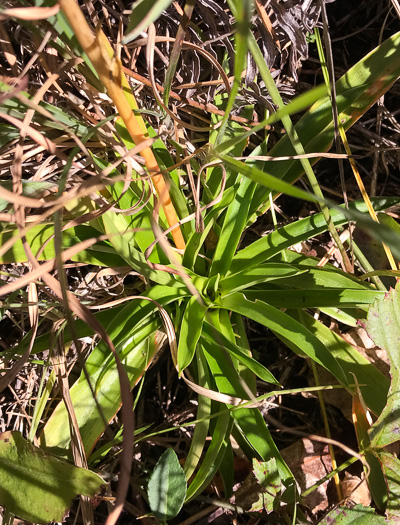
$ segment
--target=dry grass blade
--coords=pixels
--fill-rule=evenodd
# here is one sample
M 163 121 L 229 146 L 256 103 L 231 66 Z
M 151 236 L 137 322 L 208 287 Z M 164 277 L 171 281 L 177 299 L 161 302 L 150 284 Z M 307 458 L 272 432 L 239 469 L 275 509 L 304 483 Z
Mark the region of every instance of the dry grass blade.
M 88 55 L 109 95 L 113 101 L 132 139 L 137 144 L 148 138 L 144 133 L 143 126 L 134 114 L 122 89 L 122 77 L 123 73 L 121 62 L 116 57 L 110 58 L 108 46 L 104 42 L 105 37 L 94 37 L 80 9 L 75 0 L 59 0 L 59 5 L 66 15 L 83 49 Z M 151 149 L 147 148 L 141 152 L 154 185 L 159 196 L 169 225 L 177 225 L 178 219 L 167 188 L 157 162 Z M 184 249 L 185 242 L 178 225 L 171 232 L 177 248 Z
M 29 21 L 47 19 L 52 16 L 56 15 L 59 12 L 60 6 L 57 4 L 51 7 L 39 7 L 17 8 L 12 8 L 4 10 L 0 14 L 0 20 L 6 20 L 10 18 L 16 18 Z
M 189 25 L 190 19 L 193 13 L 195 2 L 194 0 L 188 0 L 185 4 L 184 11 L 182 15 L 182 19 L 177 32 L 176 37 L 171 54 L 170 59 L 169 65 L 166 74 L 166 78 L 165 82 L 166 86 L 164 93 L 164 102 L 165 106 L 169 106 L 168 105 L 169 94 L 173 77 L 176 71 L 177 65 L 181 50 L 181 47 L 187 30 Z
M 69 418 L 71 437 L 71 447 L 75 465 L 84 468 L 88 468 L 84 447 L 77 420 L 71 398 L 68 379 L 65 351 L 65 347 L 63 339 L 63 332 L 59 330 L 59 325 L 64 323 L 63 320 L 54 324 L 52 335 L 57 334 L 56 344 L 54 345 L 55 351 L 51 358 L 54 370 L 57 377 L 63 400 L 65 404 Z M 83 521 L 85 525 L 92 525 L 94 521 L 92 505 L 87 497 L 81 496 Z
M 215 115 L 224 116 L 225 112 L 219 109 L 211 103 L 205 104 L 195 100 L 178 94 L 173 91 L 169 91 L 169 97 L 171 98 L 195 108 Z M 150 80 L 123 66 L 123 71 L 127 76 L 132 78 L 140 83 L 150 87 L 155 87 L 160 93 L 164 93 L 165 89 L 164 87 L 157 83 L 153 84 Z M 229 119 L 236 122 L 249 126 L 255 125 L 256 123 L 244 117 L 230 114 Z M 188 85 L 181 85 L 179 89 L 184 89 L 188 87 Z M 201 82 L 193 85 L 195 87 L 203 85 Z M 224 82 L 222 79 L 215 82 L 219 84 Z M 212 81 L 205 83 L 204 85 L 212 85 Z M 229 84 L 232 78 L 228 78 Z
M 32 282 L 29 282 L 28 298 L 29 304 L 29 316 L 32 329 L 32 335 L 30 343 L 27 349 L 21 357 L 0 379 L 0 392 L 1 392 L 10 385 L 23 369 L 28 360 L 34 344 L 37 332 L 39 315 L 38 317 L 38 307 L 37 302 L 38 300 L 36 283 Z
M 158 92 L 155 86 L 154 67 L 154 59 L 155 37 L 155 27 L 152 23 L 148 30 L 148 35 L 146 49 L 146 57 L 148 68 L 150 80 L 153 87 L 153 92 L 159 106 L 177 123 L 193 131 L 202 132 L 207 132 L 211 131 L 211 127 L 202 127 L 190 124 L 181 120 L 165 105 Z

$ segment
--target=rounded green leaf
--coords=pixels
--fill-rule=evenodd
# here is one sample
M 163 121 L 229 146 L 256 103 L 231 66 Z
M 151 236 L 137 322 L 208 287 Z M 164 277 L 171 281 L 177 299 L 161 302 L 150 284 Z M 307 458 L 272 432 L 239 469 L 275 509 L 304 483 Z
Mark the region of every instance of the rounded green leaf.
M 25 520 L 36 523 L 60 522 L 65 517 L 73 499 L 78 495 L 93 497 L 105 488 L 105 482 L 96 474 L 86 469 L 77 467 L 45 452 L 23 438 L 19 432 L 8 432 L 0 433 L 0 505 L 6 507 L 8 511 Z
M 171 519 L 177 515 L 181 509 L 186 496 L 187 485 L 184 472 L 173 449 L 167 449 L 162 455 L 158 461 L 150 477 L 148 485 L 148 497 L 151 510 L 158 519 L 163 521 Z

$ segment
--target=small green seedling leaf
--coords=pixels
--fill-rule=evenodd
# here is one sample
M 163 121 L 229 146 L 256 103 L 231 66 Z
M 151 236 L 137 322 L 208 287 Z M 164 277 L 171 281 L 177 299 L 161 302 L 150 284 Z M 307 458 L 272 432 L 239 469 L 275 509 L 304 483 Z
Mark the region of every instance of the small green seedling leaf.
M 6 507 L 8 511 L 22 519 L 36 523 L 62 522 L 73 500 L 77 495 L 84 495 L 92 498 L 105 489 L 105 483 L 96 473 L 75 466 L 46 453 L 42 450 L 23 438 L 20 433 L 8 431 L 0 434 L 0 505 Z
M 396 289 L 392 289 L 384 298 L 377 299 L 369 311 L 365 327 L 370 337 L 376 345 L 386 350 L 390 359 L 391 384 L 387 399 L 387 403 L 380 416 L 370 430 L 370 434 L 372 446 L 376 448 L 380 448 L 396 441 L 400 440 L 400 420 L 398 408 L 400 401 L 400 356 L 399 352 L 400 330 L 400 308 L 399 285 L 396 285 Z
M 382 525 L 386 523 L 385 518 L 374 513 L 374 509 L 370 507 L 365 507 L 360 504 L 353 507 L 354 508 L 342 507 L 333 509 L 320 523 L 320 525 L 330 525 L 334 523 L 336 525 L 363 525 L 367 523 L 370 525 Z
M 281 489 L 281 482 L 275 458 L 271 458 L 269 461 L 261 462 L 254 458 L 253 461 L 253 472 L 258 482 L 262 488 L 260 492 L 258 501 L 254 503 L 250 511 L 252 512 L 256 512 L 264 510 L 268 513 L 273 511 L 274 503 Z
M 150 477 L 148 485 L 148 497 L 151 510 L 158 519 L 164 521 L 174 518 L 179 512 L 185 500 L 187 488 L 186 479 L 184 472 L 173 449 L 167 449 L 162 455 L 158 461 Z

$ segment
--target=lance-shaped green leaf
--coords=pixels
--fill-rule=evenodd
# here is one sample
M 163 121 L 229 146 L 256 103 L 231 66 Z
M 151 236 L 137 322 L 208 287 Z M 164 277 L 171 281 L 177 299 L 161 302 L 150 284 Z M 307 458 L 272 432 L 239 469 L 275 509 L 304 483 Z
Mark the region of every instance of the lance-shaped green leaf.
M 300 323 L 289 316 L 285 313 L 261 301 L 252 302 L 247 299 L 244 294 L 238 292 L 221 299 L 220 306 L 238 313 L 251 319 L 269 328 L 286 339 L 290 340 L 300 351 L 333 373 L 343 384 L 347 384 L 347 379 L 341 367 L 322 343 L 308 330 Z
M 256 241 L 237 253 L 233 259 L 228 275 L 237 273 L 242 270 L 246 270 L 251 267 L 255 267 L 272 257 L 281 251 L 295 244 L 327 231 L 327 226 L 322 213 L 319 213 L 300 220 L 278 229 Z M 376 211 L 382 210 L 396 204 L 400 201 L 399 197 L 384 197 L 371 200 Z M 335 226 L 341 226 L 349 221 L 339 209 L 330 210 L 332 220 Z M 361 201 L 349 203 L 349 210 L 353 209 L 363 213 L 368 212 L 365 203 Z
M 206 322 L 203 327 L 202 338 L 206 340 L 209 344 L 213 344 L 216 346 L 221 346 L 235 359 L 245 367 L 252 371 L 257 376 L 261 379 L 269 383 L 279 385 L 279 383 L 270 371 L 255 359 L 254 359 L 249 355 L 245 353 L 244 349 L 236 345 L 226 337 L 214 326 Z
M 248 179 L 241 181 L 233 202 L 228 207 L 213 259 L 209 274 L 211 277 L 219 273 L 224 276 L 229 269 L 230 265 L 247 222 L 247 218 L 250 204 L 256 185 Z
M 400 329 L 400 306 L 399 285 L 396 285 L 396 289 L 391 289 L 389 293 L 384 297 L 376 300 L 376 301 L 369 311 L 365 327 L 369 335 L 376 345 L 387 351 L 390 361 L 391 384 L 386 405 L 375 424 L 370 428 L 370 434 L 372 445 L 377 448 L 383 447 L 400 439 L 400 359 L 399 355 Z
M 198 421 L 195 426 L 192 437 L 190 447 L 184 466 L 185 475 L 187 480 L 190 479 L 201 459 L 205 444 L 210 423 L 210 418 L 212 410 L 212 404 L 211 399 L 202 395 L 198 395 L 198 405 L 196 417 Z M 196 353 L 197 375 L 197 384 L 203 388 L 210 389 L 210 372 L 205 357 L 201 351 Z
M 351 290 L 322 288 L 318 290 L 277 290 L 265 288 L 266 289 L 256 290 L 246 290 L 245 294 L 248 299 L 252 301 L 260 300 L 278 308 L 315 308 L 330 307 L 353 308 L 372 304 L 376 298 L 384 295 L 384 291 L 370 290 Z
M 71 399 L 87 457 L 106 428 L 110 420 L 115 416 L 121 405 L 121 397 L 119 377 L 115 361 L 106 343 L 100 342 L 87 361 L 86 366 L 87 375 L 83 372 L 78 380 L 70 390 Z M 125 367 L 132 387 L 138 382 L 161 347 L 162 339 L 156 332 L 161 321 L 157 320 L 149 323 L 140 330 L 124 339 L 116 348 Z M 68 422 L 68 413 L 62 401 L 56 408 L 45 426 L 40 438 L 41 446 L 47 450 L 60 456 L 69 457 L 70 453 L 70 430 Z
M 288 310 L 288 313 L 297 320 L 318 339 L 337 362 L 345 373 L 347 378 L 347 383 L 354 383 L 354 376 L 357 378 L 363 398 L 368 408 L 375 414 L 379 414 L 385 405 L 387 393 L 389 386 L 389 381 L 367 358 L 360 354 L 356 348 L 348 343 L 341 337 L 312 316 L 303 311 Z M 296 351 L 297 350 L 287 338 L 284 342 L 291 348 Z
M 207 450 L 205 457 L 195 477 L 189 486 L 187 492 L 186 501 L 189 501 L 199 494 L 208 484 L 212 479 L 217 471 L 229 442 L 229 437 L 231 433 L 232 425 L 232 419 L 229 412 L 225 412 L 218 416 L 216 423 L 211 436 L 211 443 Z
M 19 432 L 5 432 L 0 435 L 0 505 L 7 508 L 7 511 L 26 521 L 37 523 L 62 522 L 67 514 L 73 498 L 79 495 L 83 495 L 93 498 L 107 487 L 105 483 L 96 473 L 75 466 L 45 452 L 23 438 Z
M 204 319 L 208 308 L 202 301 L 200 297 L 194 296 L 187 302 L 179 332 L 178 355 L 178 368 L 180 373 L 189 365 L 193 359 L 198 341 L 200 337 L 202 330 Z
M 223 295 L 227 295 L 236 291 L 254 286 L 260 283 L 274 282 L 274 281 L 305 273 L 308 269 L 300 269 L 294 266 L 288 264 L 271 262 L 264 264 L 258 267 L 244 270 L 238 274 L 232 275 L 221 279 L 219 286 L 220 293 Z
M 72 257 L 73 260 L 90 264 L 114 267 L 124 266 L 127 263 L 116 253 L 114 248 L 108 242 L 102 241 L 97 241 L 90 248 L 81 251 Z M 49 260 L 55 258 L 54 239 L 54 227 L 53 223 L 44 223 L 33 227 L 26 233 L 27 240 L 34 254 L 38 254 L 38 260 Z M 3 255 L 0 258 L 0 263 L 10 263 L 27 262 L 27 257 L 21 240 L 17 239 L 18 233 L 18 229 L 12 225 L 7 225 L 4 230 L 0 232 L 0 244 L 3 245 L 12 238 L 16 239 L 11 248 Z M 95 228 L 85 225 L 80 225 L 73 228 L 69 228 L 62 232 L 62 248 L 66 249 L 76 245 L 80 242 L 93 238 L 98 238 L 100 234 Z

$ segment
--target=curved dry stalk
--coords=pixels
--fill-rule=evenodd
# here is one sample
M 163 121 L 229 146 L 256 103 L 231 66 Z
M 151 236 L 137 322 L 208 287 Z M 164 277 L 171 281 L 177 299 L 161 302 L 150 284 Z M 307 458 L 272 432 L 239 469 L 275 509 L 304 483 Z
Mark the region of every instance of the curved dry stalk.
M 135 116 L 122 88 L 123 76 L 122 64 L 116 57 L 110 58 L 108 51 L 108 46 L 105 42 L 105 38 L 99 30 L 99 36 L 94 36 L 81 10 L 75 0 L 59 0 L 59 4 L 67 18 L 81 46 L 91 61 L 125 125 L 135 144 L 139 144 L 148 138 L 142 122 Z M 150 148 L 145 148 L 141 153 L 151 176 L 169 225 L 177 225 L 171 232 L 177 249 L 185 249 L 185 242 L 178 223 L 178 219 L 167 187 L 153 152 Z

